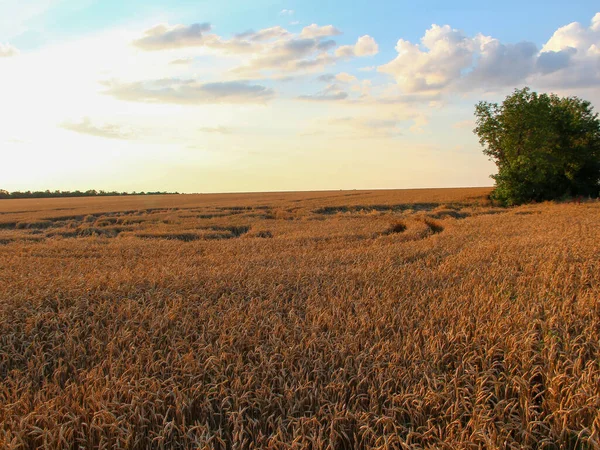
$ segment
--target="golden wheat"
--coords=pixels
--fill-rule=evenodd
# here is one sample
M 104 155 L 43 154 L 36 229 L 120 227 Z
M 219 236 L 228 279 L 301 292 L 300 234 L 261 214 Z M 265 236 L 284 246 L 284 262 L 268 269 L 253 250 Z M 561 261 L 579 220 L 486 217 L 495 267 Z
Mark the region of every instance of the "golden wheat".
M 300 449 L 503 448 L 600 449 L 600 203 L 531 205 L 512 209 L 495 208 L 486 201 L 487 188 L 448 190 L 370 191 L 26 200 L 0 201 L 0 447 L 10 449 L 64 448 L 187 449 Z

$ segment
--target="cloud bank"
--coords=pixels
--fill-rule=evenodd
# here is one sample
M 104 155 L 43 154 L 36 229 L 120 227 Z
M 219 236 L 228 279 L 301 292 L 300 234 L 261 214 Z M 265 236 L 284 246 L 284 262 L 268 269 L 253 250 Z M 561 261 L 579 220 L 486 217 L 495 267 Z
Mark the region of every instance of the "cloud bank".
M 343 33 L 333 25 L 324 25 L 312 24 L 305 27 L 298 33 L 293 33 L 280 26 L 269 27 L 258 31 L 251 30 L 236 34 L 229 39 L 210 32 L 212 28 L 209 23 L 196 23 L 188 26 L 161 24 L 146 30 L 142 37 L 133 41 L 133 46 L 144 51 L 170 51 L 186 48 L 201 48 L 218 54 L 247 56 L 246 60 L 232 71 L 240 77 L 249 78 L 260 78 L 266 76 L 283 76 L 288 73 L 317 71 L 342 59 L 373 56 L 378 53 L 378 45 L 374 39 L 367 35 L 360 37 L 354 45 L 339 46 L 333 38 Z
M 481 34 L 471 37 L 447 25 L 432 25 L 417 44 L 400 38 L 396 46 L 397 55 L 395 59 L 379 67 L 379 71 L 393 76 L 404 93 L 440 92 L 453 90 L 461 92 L 477 89 L 489 90 L 528 83 L 560 88 L 565 87 L 590 86 L 600 83 L 600 12 L 594 16 L 589 28 L 575 22 L 559 29 L 541 49 L 531 42 L 519 42 L 515 44 L 505 44 L 492 37 Z
M 174 78 L 158 80 L 127 83 L 122 83 L 115 81 L 106 83 L 109 88 L 105 93 L 121 100 L 150 103 L 165 103 L 189 105 L 230 103 L 228 104 L 254 103 L 263 104 L 271 100 L 274 96 L 274 91 L 264 86 L 241 81 L 203 83 L 190 79 L 180 79 Z
M 428 102 L 443 96 L 479 91 L 496 91 L 525 84 L 547 88 L 588 87 L 600 84 L 600 13 L 597 13 L 588 27 L 575 22 L 558 29 L 541 48 L 531 42 L 504 43 L 493 37 L 482 34 L 471 36 L 448 25 L 432 25 L 416 43 L 401 38 L 396 44 L 397 57 L 377 67 L 378 72 L 391 76 L 395 82 L 396 90 L 381 84 L 373 86 L 369 79 L 360 84 L 355 74 L 346 71 L 336 75 L 322 74 L 327 68 L 343 61 L 374 56 L 379 53 L 379 45 L 371 35 L 360 36 L 353 45 L 339 45 L 336 39 L 343 33 L 333 25 L 310 24 L 295 34 L 280 26 L 242 32 L 227 38 L 213 33 L 210 23 L 197 23 L 190 25 L 158 25 L 145 31 L 142 37 L 132 42 L 136 48 L 150 52 L 200 48 L 217 55 L 237 56 L 239 63 L 226 73 L 226 77 L 247 80 L 271 79 L 276 81 L 289 80 L 303 73 L 322 73 L 317 80 L 329 83 L 326 88 L 312 95 L 296 95 L 299 100 L 324 101 L 357 100 L 384 103 Z M 159 87 L 157 82 L 134 83 L 111 88 L 110 93 L 118 98 L 142 101 L 184 103 L 263 103 L 272 98 L 274 92 L 261 85 L 251 85 L 244 81 L 227 81 L 228 85 L 204 85 L 198 81 L 176 80 Z M 193 57 L 173 59 L 173 64 L 186 65 Z M 294 14 L 289 10 L 283 10 L 282 15 Z

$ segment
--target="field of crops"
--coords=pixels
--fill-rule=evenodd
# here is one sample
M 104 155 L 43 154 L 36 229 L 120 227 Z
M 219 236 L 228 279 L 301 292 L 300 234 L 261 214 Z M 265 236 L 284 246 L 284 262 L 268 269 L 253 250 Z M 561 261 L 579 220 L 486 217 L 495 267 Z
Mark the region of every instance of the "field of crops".
M 521 449 L 599 449 L 600 439 L 600 202 L 541 204 L 505 209 L 489 204 L 488 189 L 402 190 L 21 200 L 0 200 L 0 449 L 419 449 Z

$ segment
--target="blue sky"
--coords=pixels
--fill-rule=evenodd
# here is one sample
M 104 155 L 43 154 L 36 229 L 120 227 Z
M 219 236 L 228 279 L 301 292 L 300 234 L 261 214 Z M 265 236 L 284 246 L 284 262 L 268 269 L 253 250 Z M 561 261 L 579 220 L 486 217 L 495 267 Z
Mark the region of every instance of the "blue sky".
M 194 192 L 489 185 L 494 166 L 483 156 L 473 132 L 473 105 L 480 99 L 499 101 L 515 88 L 527 85 L 539 90 L 582 96 L 597 105 L 600 99 L 600 9 L 595 2 L 517 1 L 486 3 L 471 1 L 376 1 L 351 3 L 339 1 L 268 1 L 46 0 L 0 0 L 0 123 L 0 151 L 6 162 L 0 169 L 0 189 L 114 189 L 147 190 L 165 189 Z
M 514 42 L 525 40 L 541 43 L 555 30 L 567 22 L 585 22 L 598 11 L 597 3 L 593 1 L 580 1 L 574 2 L 534 0 L 530 1 L 505 0 L 501 2 L 461 1 L 448 2 L 443 0 L 417 2 L 413 1 L 375 0 L 368 2 L 353 2 L 308 0 L 283 2 L 259 0 L 251 2 L 240 0 L 217 2 L 210 0 L 174 0 L 168 2 L 157 0 L 66 0 L 59 2 L 40 2 L 42 11 L 24 22 L 30 31 L 54 39 L 91 32 L 145 18 L 163 18 L 184 22 L 208 21 L 217 24 L 221 33 L 238 32 L 246 27 L 265 28 L 276 24 L 289 25 L 280 13 L 283 9 L 294 10 L 295 19 L 304 23 L 335 23 L 349 34 L 371 33 L 378 41 L 392 49 L 399 37 L 414 41 L 420 37 L 424 29 L 433 23 L 449 24 L 470 34 L 481 32 L 492 35 L 503 41 Z M 17 43 L 24 37 L 10 33 L 4 33 L 0 25 L 0 40 L 13 40 Z M 9 10 L 23 3 L 7 0 Z M 11 14 L 5 14 L 3 21 L 11 22 Z M 43 8 L 44 4 L 51 5 L 48 9 Z

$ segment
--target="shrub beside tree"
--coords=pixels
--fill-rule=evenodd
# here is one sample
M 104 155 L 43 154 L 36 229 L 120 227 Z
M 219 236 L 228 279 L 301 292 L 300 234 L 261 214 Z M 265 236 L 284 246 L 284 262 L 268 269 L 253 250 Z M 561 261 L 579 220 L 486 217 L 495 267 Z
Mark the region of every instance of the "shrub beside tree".
M 482 101 L 475 106 L 476 126 L 474 131 L 479 137 L 484 152 L 498 167 L 498 175 L 492 175 L 497 184 L 491 198 L 507 206 L 533 201 L 553 200 L 570 196 L 598 197 L 600 190 L 600 122 L 590 102 L 574 97 L 562 97 L 552 94 L 539 94 L 526 88 L 515 90 L 501 105 Z

